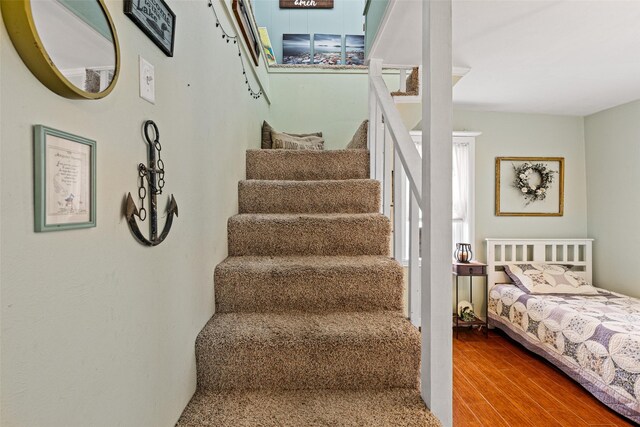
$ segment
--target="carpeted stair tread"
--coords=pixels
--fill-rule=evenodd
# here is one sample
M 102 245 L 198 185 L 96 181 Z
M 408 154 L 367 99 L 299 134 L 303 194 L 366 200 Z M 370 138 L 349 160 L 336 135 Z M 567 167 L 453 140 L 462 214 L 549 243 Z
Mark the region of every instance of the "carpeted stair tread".
M 298 181 L 266 180 L 250 180 L 240 181 L 238 186 L 239 194 L 239 213 L 371 213 L 380 211 L 380 185 L 379 181 L 368 179 L 351 179 L 349 180 Z
M 208 391 L 200 391 L 195 394 L 176 425 L 178 427 L 335 427 L 441 427 L 439 421 L 431 414 L 422 401 L 418 389 L 392 389 L 380 391 L 305 390 L 287 391 L 234 391 L 221 393 Z
M 309 256 L 324 255 L 389 255 L 390 249 L 389 245 L 391 228 L 389 219 L 383 215 L 372 213 L 368 214 L 237 214 L 228 220 L 228 243 L 230 256 L 246 256 L 250 255 L 265 256 L 303 255 Z
M 303 311 L 314 312 L 349 311 L 402 310 L 402 287 L 403 273 L 402 266 L 392 258 L 381 256 L 327 256 L 247 257 L 229 257 L 215 268 L 215 291 L 216 313 L 243 312 L 270 312 Z
M 420 334 L 399 312 L 360 312 L 315 314 L 299 312 L 295 313 L 231 313 L 214 315 L 196 339 L 196 356 L 199 387 L 212 390 L 247 389 L 371 389 L 417 387 L 420 361 Z
M 264 180 L 296 180 L 301 181 L 316 180 L 369 179 L 369 150 L 324 150 L 320 151 L 310 150 L 246 150 L 246 171 L 247 179 Z
M 440 427 L 439 423 L 422 402 L 419 391 L 420 333 L 402 314 L 403 268 L 390 257 L 391 224 L 388 218 L 380 214 L 380 184 L 369 179 L 369 152 L 364 150 L 311 151 L 299 150 L 247 150 L 247 180 L 239 183 L 239 213 L 228 220 L 228 258 L 217 266 L 214 274 L 216 312 L 195 339 L 197 390 L 176 425 L 180 427 L 309 427 L 357 426 Z

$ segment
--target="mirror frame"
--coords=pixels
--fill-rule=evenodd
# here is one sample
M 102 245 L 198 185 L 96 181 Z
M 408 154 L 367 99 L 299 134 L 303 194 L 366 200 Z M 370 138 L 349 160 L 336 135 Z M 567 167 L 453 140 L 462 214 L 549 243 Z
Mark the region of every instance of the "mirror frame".
M 110 94 L 117 82 L 120 69 L 120 47 L 114 23 L 103 0 L 96 0 L 102 8 L 111 30 L 115 47 L 116 64 L 113 79 L 104 91 L 97 93 L 87 92 L 77 87 L 66 78 L 55 65 L 44 47 L 35 26 L 33 18 L 30 0 L 13 0 L 9 1 L 1 0 L 0 7 L 4 22 L 12 42 L 19 55 L 25 64 L 38 80 L 51 90 L 61 96 L 72 99 L 101 99 Z

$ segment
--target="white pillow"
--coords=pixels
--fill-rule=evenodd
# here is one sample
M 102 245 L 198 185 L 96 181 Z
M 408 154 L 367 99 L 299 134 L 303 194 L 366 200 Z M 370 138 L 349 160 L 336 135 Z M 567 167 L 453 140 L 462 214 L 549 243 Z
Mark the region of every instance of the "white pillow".
M 310 136 L 299 137 L 279 132 L 273 131 L 271 132 L 272 142 L 272 149 L 313 150 L 324 150 L 324 140 L 322 137 Z
M 538 263 L 524 263 L 522 264 L 510 264 L 505 266 L 505 272 L 521 290 L 530 294 L 567 294 L 594 295 L 599 293 L 597 289 L 590 284 L 582 277 L 572 270 L 570 266 Z

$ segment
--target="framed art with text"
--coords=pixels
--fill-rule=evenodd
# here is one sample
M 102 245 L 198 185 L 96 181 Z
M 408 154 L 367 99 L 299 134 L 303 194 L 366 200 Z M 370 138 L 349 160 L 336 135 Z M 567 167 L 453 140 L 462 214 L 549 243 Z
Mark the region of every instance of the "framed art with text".
M 169 57 L 173 56 L 175 36 L 176 15 L 173 12 L 163 0 L 124 0 L 124 13 Z
M 279 7 L 282 9 L 332 9 L 334 6 L 334 0 L 279 0 Z
M 35 231 L 40 232 L 92 227 L 96 227 L 96 142 L 92 140 L 37 124 L 34 128 L 34 161 Z
M 496 175 L 495 188 L 496 197 L 495 204 L 495 212 L 497 216 L 562 216 L 564 209 L 564 158 L 560 157 L 496 157 L 495 171 Z

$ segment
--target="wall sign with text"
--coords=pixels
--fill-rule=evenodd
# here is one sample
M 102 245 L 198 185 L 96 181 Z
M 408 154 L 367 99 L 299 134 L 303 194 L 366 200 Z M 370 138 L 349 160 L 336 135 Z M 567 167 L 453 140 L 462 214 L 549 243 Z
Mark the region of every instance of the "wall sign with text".
M 279 5 L 281 9 L 291 9 L 289 8 L 298 9 L 332 9 L 334 6 L 334 0 L 280 0 Z
M 34 130 L 34 160 L 35 232 L 43 232 L 92 227 L 96 227 L 96 141 L 41 125 L 35 125 Z
M 124 0 L 124 13 L 169 57 L 173 56 L 175 33 L 175 26 L 176 16 L 163 0 Z

